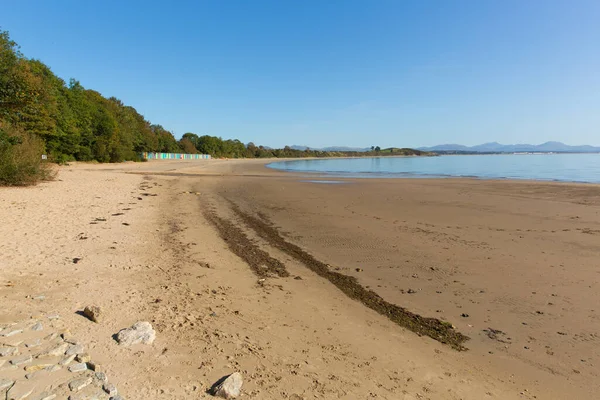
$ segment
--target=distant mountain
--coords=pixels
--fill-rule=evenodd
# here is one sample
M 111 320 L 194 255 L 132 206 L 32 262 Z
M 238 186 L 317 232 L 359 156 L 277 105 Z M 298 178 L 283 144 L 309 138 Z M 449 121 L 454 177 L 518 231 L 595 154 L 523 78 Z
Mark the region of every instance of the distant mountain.
M 470 147 L 456 144 L 447 144 L 428 147 L 420 147 L 419 150 L 427 151 L 462 152 L 488 152 L 503 153 L 526 152 L 560 152 L 585 153 L 600 152 L 600 147 L 596 147 L 588 145 L 571 146 L 560 142 L 550 141 L 539 145 L 521 144 L 504 145 L 496 142 L 486 143 Z
M 348 152 L 352 151 L 363 152 L 371 150 L 368 148 L 347 147 L 343 146 L 334 146 L 322 148 L 316 148 L 305 146 L 297 145 L 293 145 L 288 147 L 292 148 L 291 149 L 303 151 L 308 149 L 312 150 L 323 151 L 335 151 Z

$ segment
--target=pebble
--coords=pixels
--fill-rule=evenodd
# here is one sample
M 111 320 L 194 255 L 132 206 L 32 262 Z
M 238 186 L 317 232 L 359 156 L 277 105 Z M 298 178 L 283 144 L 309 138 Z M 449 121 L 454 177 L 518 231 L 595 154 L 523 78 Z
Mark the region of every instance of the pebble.
M 68 368 L 70 372 L 72 372 L 76 373 L 77 372 L 81 372 L 87 370 L 87 366 L 85 362 L 84 364 L 83 362 L 81 363 L 77 363 L 72 365 Z
M 123 329 L 118 332 L 116 340 L 120 345 L 125 346 L 129 346 L 141 343 L 144 344 L 152 344 L 156 337 L 156 333 L 149 322 L 136 322 L 131 328 Z
M 117 393 L 117 389 L 115 385 L 111 383 L 105 383 L 103 386 L 103 390 L 110 396 L 115 396 L 119 393 Z
M 84 388 L 93 382 L 91 377 L 86 377 L 88 378 L 84 378 L 76 379 L 74 380 L 69 383 L 69 387 L 71 390 L 76 392 Z
M 57 314 L 51 314 L 53 315 L 49 315 L 46 317 L 50 320 L 53 320 L 60 319 L 60 316 Z
M 39 331 L 43 330 L 43 326 L 41 322 L 38 322 L 32 326 L 31 329 L 31 330 L 35 331 Z
M 46 296 L 44 295 L 41 295 L 33 297 L 33 300 L 45 300 Z
M 211 391 L 213 395 L 227 399 L 232 399 L 237 398 L 240 394 L 243 383 L 242 375 L 238 372 L 234 372 L 234 373 L 226 377 L 221 379 L 220 382 L 215 383 Z
M 124 399 L 121 395 L 118 395 L 110 397 L 110 399 L 108 400 L 124 400 Z
M 64 354 L 68 356 L 72 355 L 76 355 L 80 353 L 83 353 L 84 349 L 83 345 L 79 344 L 75 344 L 77 345 L 71 345 Z
M 32 356 L 29 354 L 12 359 L 10 362 L 11 364 L 16 365 L 20 365 L 28 363 L 32 361 Z

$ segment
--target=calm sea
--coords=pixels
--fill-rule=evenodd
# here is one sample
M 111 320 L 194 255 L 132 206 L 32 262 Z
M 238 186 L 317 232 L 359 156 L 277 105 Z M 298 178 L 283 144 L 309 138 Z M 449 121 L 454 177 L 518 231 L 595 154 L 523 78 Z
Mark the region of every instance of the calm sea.
M 489 179 L 526 179 L 537 180 L 600 183 L 600 154 L 548 154 L 516 155 L 460 155 L 432 157 L 379 157 L 369 158 L 303 159 L 270 163 L 268 167 L 289 171 L 321 173 L 331 176 L 346 177 L 384 177 L 388 178 L 427 177 L 471 177 Z

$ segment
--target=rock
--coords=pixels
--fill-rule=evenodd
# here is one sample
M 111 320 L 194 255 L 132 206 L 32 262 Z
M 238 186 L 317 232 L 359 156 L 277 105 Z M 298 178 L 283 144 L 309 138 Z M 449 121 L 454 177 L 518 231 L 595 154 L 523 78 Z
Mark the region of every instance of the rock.
M 65 358 L 59 362 L 59 365 L 64 366 L 69 364 L 75 359 L 76 355 L 74 354 Z
M 69 371 L 74 373 L 81 372 L 87 370 L 87 364 L 85 363 L 77 363 L 70 366 L 68 367 Z
M 88 369 L 89 369 L 93 371 L 100 372 L 102 371 L 102 365 L 94 361 L 90 361 L 88 362 L 87 363 Z
M 60 319 L 60 316 L 57 314 L 50 314 L 52 315 L 48 315 L 47 317 L 49 320 L 53 320 Z
M 120 395 L 118 395 L 116 396 L 109 397 L 111 398 L 108 400 L 124 400 L 124 398 Z
M 43 369 L 47 369 L 53 365 L 55 364 L 39 364 L 35 365 L 25 366 L 25 371 L 29 372 L 33 372 L 38 371 Z
M 21 329 L 4 329 L 0 335 L 1 336 L 6 337 L 10 337 L 21 333 L 24 331 Z
M 17 381 L 10 389 L 7 394 L 6 399 L 9 400 L 21 400 L 26 398 L 32 393 L 35 388 L 35 386 L 33 383 L 25 381 Z
M 105 383 L 103 386 L 103 390 L 110 396 L 116 396 L 117 394 L 117 389 L 115 385 L 111 383 Z
M 31 348 L 40 346 L 41 344 L 41 339 L 38 338 L 30 342 L 25 343 L 25 345 L 27 348 Z
M 84 388 L 93 382 L 91 377 L 86 377 L 88 378 L 84 378 L 76 379 L 74 380 L 69 383 L 69 387 L 72 391 L 76 392 Z
M 408 289 L 407 293 L 412 294 L 416 293 L 416 291 L 412 289 Z
M 65 343 L 61 343 L 61 344 L 46 352 L 40 354 L 36 357 L 57 356 L 63 356 L 69 347 L 69 344 Z
M 45 300 L 46 296 L 44 295 L 41 295 L 33 297 L 33 300 L 41 300 L 39 301 Z
M 55 394 L 51 394 L 47 392 L 42 392 L 41 394 L 31 399 L 34 400 L 52 400 L 56 398 L 58 396 Z
M 227 399 L 232 399 L 237 398 L 240 394 L 243 383 L 242 375 L 238 372 L 234 372 L 234 373 L 228 376 L 223 377 L 212 386 L 210 393 L 214 396 L 221 397 Z
M 20 365 L 28 363 L 32 361 L 32 356 L 29 354 L 12 359 L 10 362 L 11 364 L 16 365 Z
M 125 346 L 129 346 L 141 343 L 144 344 L 151 344 L 155 341 L 156 333 L 149 322 L 137 322 L 130 328 L 124 329 L 118 332 L 116 341 L 121 345 Z
M 0 350 L 0 355 L 1 357 L 12 356 L 18 354 L 18 348 L 16 347 L 1 347 Z
M 35 331 L 39 331 L 43 330 L 43 326 L 41 322 L 38 322 L 32 326 L 31 329 L 31 330 Z
M 51 373 L 54 372 L 55 372 L 61 369 L 61 366 L 59 365 L 53 365 L 49 367 L 48 366 L 47 371 Z
M 84 348 L 83 345 L 79 344 L 75 345 L 71 345 L 67 350 L 64 354 L 68 356 L 72 355 L 76 355 L 84 352 Z
M 105 373 L 101 372 L 96 372 L 95 375 L 96 379 L 97 379 L 102 382 L 107 382 L 107 378 L 108 379 Z
M 86 306 L 83 312 L 83 315 L 89 319 L 94 322 L 99 323 L 101 319 L 103 314 L 103 310 L 100 307 L 96 306 Z
M 0 379 L 0 391 L 4 390 L 11 387 L 14 383 L 14 381 L 7 379 Z
M 81 353 L 76 356 L 76 360 L 81 363 L 86 363 L 90 361 L 91 360 L 91 356 L 87 353 Z

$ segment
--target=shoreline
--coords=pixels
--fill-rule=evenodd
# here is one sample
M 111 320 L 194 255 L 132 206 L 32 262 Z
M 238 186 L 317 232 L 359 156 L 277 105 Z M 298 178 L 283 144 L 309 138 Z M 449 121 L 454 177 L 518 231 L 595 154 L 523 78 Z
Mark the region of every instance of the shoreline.
M 109 165 L 76 165 L 60 168 L 59 180 L 30 188 L 3 189 L 2 208 L 6 222 L 0 233 L 12 240 L 1 245 L 0 280 L 13 286 L 0 286 L 2 304 L 13 311 L 3 319 L 56 311 L 107 369 L 127 398 L 211 398 L 202 392 L 222 376 L 237 370 L 243 373 L 247 398 L 363 398 L 372 393 L 381 398 L 541 398 L 594 397 L 600 372 L 596 330 L 600 329 L 600 319 L 593 307 L 600 299 L 595 289 L 597 238 L 600 233 L 600 187 L 588 184 L 460 179 L 348 179 L 346 185 L 321 185 L 301 181 L 301 174 L 272 170 L 261 160 L 211 160 L 207 162 L 156 162 Z M 330 272 L 347 276 L 386 301 L 421 316 L 446 321 L 471 338 L 464 353 L 405 329 L 348 296 L 328 278 Z M 110 335 L 138 320 L 150 320 L 157 331 L 156 344 L 127 351 L 117 348 Z M 110 317 L 104 325 L 93 325 L 75 313 L 89 303 L 107 307 Z M 226 221 L 230 234 L 220 236 L 207 213 Z M 47 298 L 42 303 L 22 299 L 42 291 Z M 244 253 L 231 252 L 237 242 Z M 79 257 L 84 261 L 74 265 L 71 258 Z M 89 225 L 96 217 L 108 220 Z M 40 273 L 57 279 L 38 278 Z M 284 266 L 286 273 L 272 272 Z

